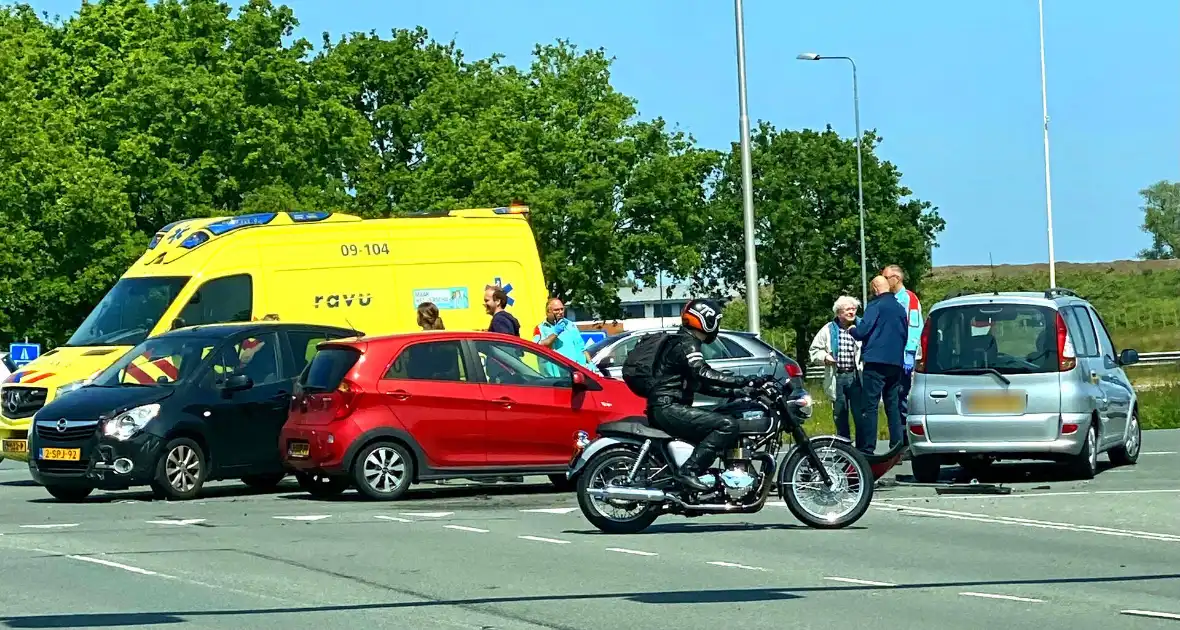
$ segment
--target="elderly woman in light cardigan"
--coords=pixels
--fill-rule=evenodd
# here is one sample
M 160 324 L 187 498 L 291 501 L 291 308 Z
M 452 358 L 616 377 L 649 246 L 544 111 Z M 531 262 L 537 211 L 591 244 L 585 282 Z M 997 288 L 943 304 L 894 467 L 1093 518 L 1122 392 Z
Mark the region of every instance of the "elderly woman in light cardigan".
M 876 418 L 864 419 L 861 398 L 861 374 L 863 370 L 863 362 L 861 356 L 861 344 L 848 333 L 848 328 L 857 322 L 857 312 L 861 305 L 856 298 L 849 296 L 840 296 L 833 305 L 833 319 L 822 327 L 814 337 L 809 349 L 810 363 L 824 365 L 823 387 L 833 404 L 833 419 L 838 435 L 851 440 L 849 417 L 851 414 L 856 430 L 855 446 L 868 454 L 865 437 L 877 434 Z

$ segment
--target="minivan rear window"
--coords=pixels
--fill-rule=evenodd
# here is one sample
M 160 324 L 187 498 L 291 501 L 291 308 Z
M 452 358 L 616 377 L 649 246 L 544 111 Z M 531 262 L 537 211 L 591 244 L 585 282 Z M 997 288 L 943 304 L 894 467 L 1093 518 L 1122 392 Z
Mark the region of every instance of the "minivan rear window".
M 360 356 L 360 352 L 354 348 L 342 347 L 330 347 L 318 351 L 301 376 L 300 383 L 301 388 L 309 392 L 328 392 L 336 390 L 345 376 L 352 368 Z
M 1026 374 L 1056 372 L 1058 368 L 1056 333 L 1056 310 L 1044 306 L 1020 304 L 992 304 L 952 306 L 931 312 L 925 359 L 927 373 L 940 374 L 970 373 L 983 369 L 993 369 L 1004 374 Z

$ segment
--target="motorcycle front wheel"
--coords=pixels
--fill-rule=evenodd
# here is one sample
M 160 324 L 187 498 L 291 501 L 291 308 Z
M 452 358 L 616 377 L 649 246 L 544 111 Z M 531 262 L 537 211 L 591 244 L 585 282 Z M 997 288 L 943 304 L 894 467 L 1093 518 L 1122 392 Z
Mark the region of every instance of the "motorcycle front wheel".
M 634 449 L 623 447 L 613 447 L 605 450 L 593 456 L 578 479 L 576 494 L 581 511 L 590 523 L 603 532 L 609 534 L 634 534 L 645 530 L 658 517 L 659 503 L 599 499 L 589 496 L 588 490 L 625 485 L 629 469 L 635 465 L 638 454 Z M 642 469 L 636 478 L 646 478 Z
M 826 487 L 818 469 L 814 467 L 803 448 L 795 447 L 783 467 L 779 481 L 783 498 L 792 514 L 809 527 L 821 529 L 837 529 L 846 527 L 858 521 L 868 510 L 874 493 L 874 477 L 869 463 L 865 456 L 848 443 L 835 439 L 818 439 L 810 442 L 833 484 Z

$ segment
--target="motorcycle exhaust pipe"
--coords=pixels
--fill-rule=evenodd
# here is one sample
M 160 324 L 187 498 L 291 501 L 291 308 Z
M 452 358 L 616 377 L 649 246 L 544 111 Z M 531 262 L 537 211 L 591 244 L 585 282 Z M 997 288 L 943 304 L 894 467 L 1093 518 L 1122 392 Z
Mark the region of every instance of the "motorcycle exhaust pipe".
M 588 489 L 587 494 L 595 499 L 622 501 L 647 502 L 657 502 L 664 501 L 667 497 L 665 492 L 657 489 L 635 488 L 609 486 L 601 489 Z

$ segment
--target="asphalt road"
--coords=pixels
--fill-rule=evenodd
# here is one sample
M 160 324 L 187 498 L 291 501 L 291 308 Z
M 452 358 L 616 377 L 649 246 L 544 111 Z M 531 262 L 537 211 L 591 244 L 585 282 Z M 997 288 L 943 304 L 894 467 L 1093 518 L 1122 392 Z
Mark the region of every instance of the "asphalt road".
M 16 461 L 0 464 L 0 628 L 237 628 L 242 630 L 352 627 L 417 629 L 798 628 L 864 627 L 1028 629 L 1180 628 L 1180 436 L 1180 432 L 1146 432 L 1139 466 L 1105 470 L 1092 482 L 1063 481 L 1050 466 L 1000 465 L 990 477 L 1014 488 L 1012 495 L 939 496 L 930 488 L 900 486 L 881 488 L 869 514 L 850 530 L 818 531 L 801 527 L 778 501 L 754 516 L 687 519 L 665 517 L 644 534 L 627 537 L 600 535 L 582 518 L 572 494 L 554 492 L 546 483 L 484 487 L 420 486 L 408 502 L 367 503 L 351 493 L 332 501 L 313 501 L 289 483 L 276 493 L 258 494 L 232 483 L 214 485 L 210 497 L 192 502 L 159 502 L 142 492 L 102 493 L 83 504 L 55 503 Z

